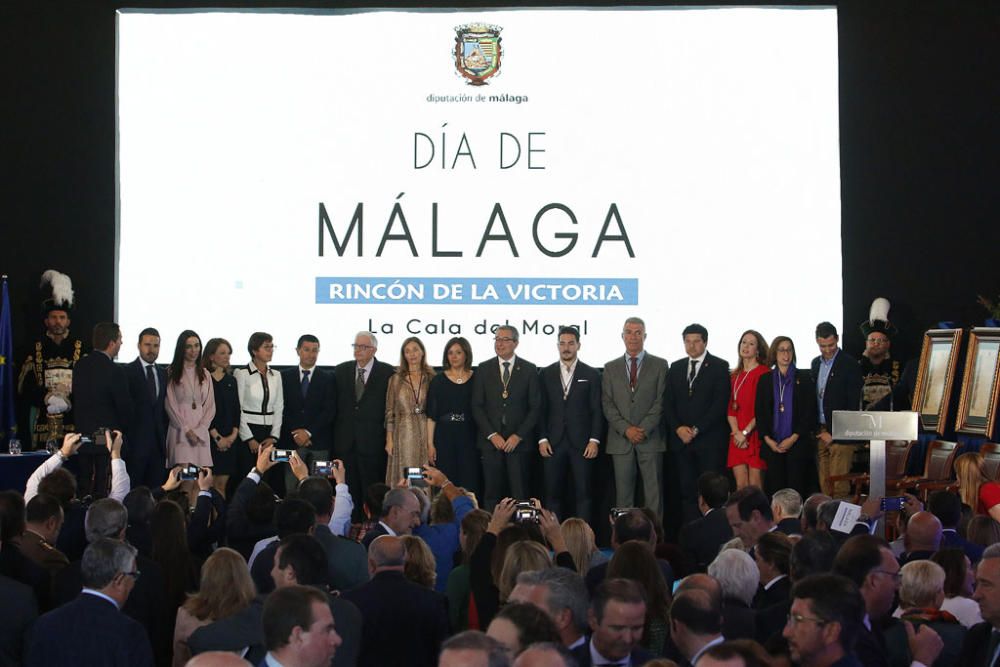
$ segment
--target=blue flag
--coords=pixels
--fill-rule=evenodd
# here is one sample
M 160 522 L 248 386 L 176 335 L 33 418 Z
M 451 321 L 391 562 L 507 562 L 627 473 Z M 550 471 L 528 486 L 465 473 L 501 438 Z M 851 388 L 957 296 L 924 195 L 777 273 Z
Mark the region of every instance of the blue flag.
M 15 393 L 13 374 L 13 348 L 11 310 L 6 275 L 2 280 L 2 305 L 0 305 L 0 443 L 6 444 L 9 438 L 15 435 L 16 429 L 16 421 L 14 397 Z

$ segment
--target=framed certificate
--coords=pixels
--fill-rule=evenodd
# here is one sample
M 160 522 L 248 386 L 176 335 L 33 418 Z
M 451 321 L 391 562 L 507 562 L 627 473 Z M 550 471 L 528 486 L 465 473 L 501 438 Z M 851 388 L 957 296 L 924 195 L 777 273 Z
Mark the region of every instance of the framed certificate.
M 912 410 L 919 413 L 924 428 L 944 435 L 951 393 L 957 365 L 963 329 L 934 329 L 926 332 L 923 341 L 913 402 Z
M 974 328 L 971 332 L 956 423 L 956 430 L 961 433 L 991 437 L 995 430 L 998 404 L 998 378 L 1000 378 L 1000 328 Z

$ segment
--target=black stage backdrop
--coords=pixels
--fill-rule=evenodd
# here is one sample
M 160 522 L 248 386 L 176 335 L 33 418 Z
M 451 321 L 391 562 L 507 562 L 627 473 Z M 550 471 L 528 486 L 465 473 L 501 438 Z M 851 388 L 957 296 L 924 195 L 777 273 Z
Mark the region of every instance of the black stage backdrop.
M 844 346 L 857 354 L 863 345 L 855 324 L 866 318 L 871 298 L 884 295 L 893 302 L 892 316 L 903 332 L 893 349 L 899 359 L 918 355 L 921 332 L 941 320 L 954 320 L 965 326 L 981 324 L 985 314 L 975 302 L 976 293 L 1000 293 L 1000 276 L 995 259 L 1000 249 L 1000 86 L 1000 3 L 993 1 L 846 0 L 837 3 L 839 16 Z M 78 299 L 73 330 L 86 339 L 94 322 L 113 317 L 115 232 L 115 9 L 120 6 L 167 7 L 178 4 L 141 2 L 15 0 L 0 3 L 0 60 L 3 70 L 0 112 L 3 198 L 0 207 L 0 272 L 10 274 L 16 344 L 22 351 L 27 340 L 40 332 L 37 282 L 42 271 L 54 267 L 72 276 Z M 203 239 L 200 251 L 223 252 L 225 239 Z M 187 265 L 193 258 L 158 258 L 164 268 Z M 335 3 L 271 3 L 255 6 L 318 7 Z M 246 6 L 250 3 L 188 2 L 188 6 Z M 730 3 L 704 2 L 633 4 L 830 4 L 826 3 Z M 390 1 L 358 6 L 406 6 Z M 800 347 L 812 356 L 812 345 L 802 340 Z

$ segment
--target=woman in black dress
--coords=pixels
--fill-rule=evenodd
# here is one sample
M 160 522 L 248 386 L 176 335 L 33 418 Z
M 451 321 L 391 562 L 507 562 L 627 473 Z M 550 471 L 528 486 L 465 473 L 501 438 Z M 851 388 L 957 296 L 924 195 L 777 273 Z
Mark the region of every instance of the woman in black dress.
M 469 342 L 463 337 L 455 337 L 448 341 L 443 357 L 443 373 L 436 375 L 430 383 L 427 396 L 428 451 L 430 461 L 457 485 L 479 494 L 479 454 L 475 444 L 476 429 L 471 412 L 472 351 Z
M 230 359 L 232 348 L 227 340 L 220 338 L 213 338 L 206 343 L 203 355 L 203 366 L 210 372 L 213 382 L 216 412 L 209 430 L 211 438 L 211 452 L 213 463 L 214 486 L 225 498 L 227 483 L 235 468 L 235 451 L 232 447 L 238 439 L 240 416 L 240 403 L 235 378 L 229 373 Z

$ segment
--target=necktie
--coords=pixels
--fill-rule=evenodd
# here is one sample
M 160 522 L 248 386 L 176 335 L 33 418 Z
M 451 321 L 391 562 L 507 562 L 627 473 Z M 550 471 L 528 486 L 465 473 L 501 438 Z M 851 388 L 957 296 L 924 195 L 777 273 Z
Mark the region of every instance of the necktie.
M 355 383 L 355 392 L 356 400 L 360 400 L 364 392 L 365 386 L 365 369 L 359 366 L 358 371 Z
M 697 368 L 698 361 L 693 359 L 690 362 L 690 369 L 688 379 L 689 385 L 693 384 L 693 382 L 696 376 Z
M 637 382 L 637 359 L 634 355 L 630 359 L 629 379 L 630 385 L 630 389 L 634 390 L 636 386 Z
M 510 362 L 506 360 L 503 364 L 504 369 L 502 375 L 502 380 L 505 387 L 509 383 L 510 377 Z
M 301 383 L 301 393 L 304 400 L 308 392 L 310 380 L 309 381 L 310 370 L 303 370 L 303 373 Z
M 1000 664 L 1000 660 L 994 660 L 999 646 L 1000 648 L 1000 631 L 996 630 L 992 630 L 990 640 L 988 645 L 987 660 L 986 664 L 995 667 Z
M 153 365 L 148 365 L 146 368 L 146 381 L 151 396 L 155 401 L 157 398 L 157 391 L 155 373 Z

